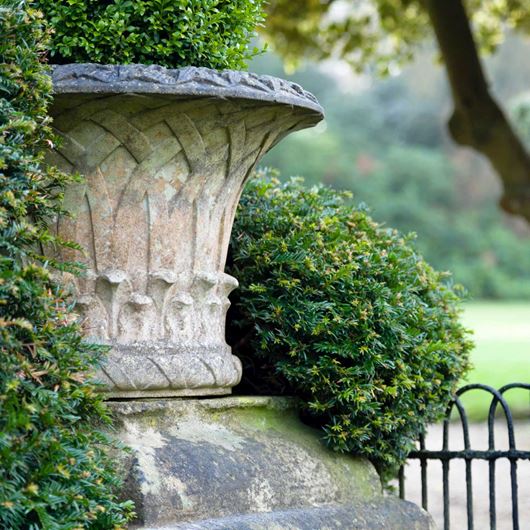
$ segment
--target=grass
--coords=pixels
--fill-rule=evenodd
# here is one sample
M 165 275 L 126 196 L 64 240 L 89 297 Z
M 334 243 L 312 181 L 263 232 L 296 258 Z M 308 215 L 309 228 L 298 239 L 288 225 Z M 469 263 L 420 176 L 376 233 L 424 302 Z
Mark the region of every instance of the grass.
M 474 367 L 464 383 L 482 383 L 497 388 L 512 382 L 521 382 L 530 383 L 530 303 L 498 302 L 474 302 L 466 305 L 463 317 L 464 324 L 474 331 L 474 340 L 476 345 L 471 357 Z M 472 419 L 481 419 L 486 417 L 490 401 L 483 391 L 472 391 L 464 397 L 464 404 Z M 530 415 L 530 392 L 513 390 L 505 394 L 514 413 L 518 415 Z

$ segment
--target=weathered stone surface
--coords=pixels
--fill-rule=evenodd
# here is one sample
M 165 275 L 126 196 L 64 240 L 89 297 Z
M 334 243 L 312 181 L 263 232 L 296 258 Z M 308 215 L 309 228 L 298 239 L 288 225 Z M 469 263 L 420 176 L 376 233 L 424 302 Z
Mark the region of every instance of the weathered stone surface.
M 55 93 L 127 93 L 180 95 L 185 97 L 198 96 L 247 99 L 278 103 L 310 109 L 321 115 L 324 111 L 315 97 L 298 84 L 271 76 L 254 74 L 249 72 L 228 70 L 220 71 L 197 67 L 186 67 L 178 69 L 169 69 L 155 65 L 104 65 L 87 63 L 62 65 L 53 67 L 52 77 Z
M 124 496 L 135 501 L 139 518 L 133 528 L 151 528 L 164 526 L 168 528 L 284 529 L 357 528 L 430 529 L 430 517 L 413 505 L 382 496 L 378 475 L 367 461 L 329 451 L 320 443 L 320 433 L 302 424 L 298 419 L 293 401 L 282 398 L 252 397 L 230 397 L 198 400 L 161 400 L 114 402 L 109 403 L 117 419 L 118 436 L 133 449 L 124 466 L 126 485 Z
M 63 251 L 62 259 L 82 260 L 88 268 L 85 278 L 72 280 L 77 294 L 77 310 L 83 316 L 85 330 L 90 339 L 113 346 L 101 376 L 111 396 L 127 397 L 226 394 L 239 381 L 242 367 L 225 342 L 224 331 L 229 292 L 237 286 L 237 281 L 223 272 L 234 215 L 244 183 L 261 156 L 288 133 L 314 125 L 323 117 L 316 99 L 297 85 L 269 77 L 237 72 L 218 72 L 202 68 L 171 70 L 155 66 L 58 65 L 56 66 L 53 71 L 55 97 L 51 110 L 57 132 L 63 140 L 47 159 L 65 171 L 76 171 L 85 176 L 85 182 L 66 191 L 65 205 L 76 217 L 57 220 L 58 234 L 83 245 L 86 255 Z
M 436 526 L 429 515 L 412 503 L 389 497 L 382 498 L 376 501 L 354 502 L 346 506 L 309 507 L 305 508 L 281 511 L 267 512 L 208 520 L 192 523 L 183 523 L 160 527 L 145 528 L 142 530 L 386 530 L 435 530 Z

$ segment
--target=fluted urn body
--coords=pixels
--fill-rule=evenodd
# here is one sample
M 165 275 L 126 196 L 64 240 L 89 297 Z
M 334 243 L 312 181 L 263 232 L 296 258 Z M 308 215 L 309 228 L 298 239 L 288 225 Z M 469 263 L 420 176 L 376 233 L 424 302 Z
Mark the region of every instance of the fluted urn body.
M 100 377 L 111 395 L 128 397 L 225 394 L 241 379 L 241 365 L 226 343 L 224 328 L 229 294 L 237 285 L 237 280 L 223 272 L 234 215 L 244 183 L 263 154 L 289 132 L 316 124 L 323 114 L 315 98 L 296 85 L 270 77 L 237 72 L 190 68 L 170 70 L 154 66 L 65 65 L 53 68 L 54 98 L 51 112 L 61 143 L 49 156 L 49 162 L 66 171 L 80 173 L 85 179 L 67 190 L 64 204 L 74 215 L 58 219 L 57 230 L 62 237 L 82 244 L 84 254 L 64 250 L 62 258 L 84 261 L 87 273 L 75 280 L 77 307 L 88 339 L 112 346 Z

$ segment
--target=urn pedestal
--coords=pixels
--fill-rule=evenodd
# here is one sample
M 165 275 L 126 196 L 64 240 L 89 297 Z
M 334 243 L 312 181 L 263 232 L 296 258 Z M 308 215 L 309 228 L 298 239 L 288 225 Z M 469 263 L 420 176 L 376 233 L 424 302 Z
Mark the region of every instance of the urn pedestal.
M 49 156 L 49 162 L 68 172 L 79 172 L 85 180 L 67 191 L 64 204 L 74 217 L 58 219 L 57 230 L 62 237 L 80 243 L 86 253 L 63 252 L 63 259 L 80 260 L 86 265 L 86 275 L 75 280 L 77 306 L 88 338 L 113 347 L 100 375 L 111 397 L 182 396 L 228 394 L 241 378 L 241 365 L 225 341 L 225 320 L 229 294 L 237 285 L 237 280 L 223 272 L 235 212 L 244 183 L 263 154 L 288 133 L 314 125 L 322 119 L 322 110 L 314 97 L 295 84 L 270 77 L 230 71 L 219 72 L 201 68 L 170 70 L 155 66 L 112 66 L 83 64 L 58 66 L 53 69 L 54 101 L 51 110 L 53 124 L 62 142 Z
M 158 530 L 436 530 L 428 514 L 413 504 L 383 494 L 377 473 L 369 461 L 327 450 L 320 440 L 320 433 L 302 424 L 299 419 L 295 401 L 284 398 L 234 396 L 208 399 L 161 399 L 117 401 L 110 403 L 119 436 L 132 450 L 121 462 L 126 498 L 134 500 L 138 517 L 130 529 Z

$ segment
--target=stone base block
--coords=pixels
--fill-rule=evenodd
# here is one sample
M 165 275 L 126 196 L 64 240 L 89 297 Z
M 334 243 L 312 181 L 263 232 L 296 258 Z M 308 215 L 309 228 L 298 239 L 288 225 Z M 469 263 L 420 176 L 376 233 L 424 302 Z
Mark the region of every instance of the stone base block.
M 326 449 L 320 441 L 320 433 L 299 422 L 294 401 L 283 398 L 257 397 L 224 397 L 226 398 L 117 401 L 110 403 L 117 421 L 118 435 L 132 450 L 123 463 L 126 480 L 124 496 L 135 500 L 138 518 L 130 528 L 155 529 L 195 529 L 260 530 L 379 529 L 406 530 L 434 528 L 431 517 L 415 505 L 382 494 L 379 479 L 373 467 L 365 460 L 338 454 Z
M 427 515 L 412 503 L 393 498 L 383 498 L 378 502 L 366 502 L 348 506 L 336 506 L 314 507 L 280 511 L 251 514 L 216 519 L 212 519 L 191 523 L 181 523 L 163 527 L 146 528 L 143 530 L 385 530 L 413 530 L 436 529 L 433 523 L 429 520 Z

